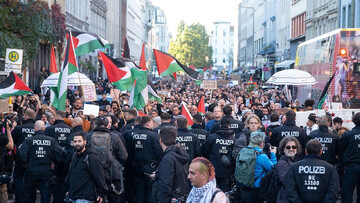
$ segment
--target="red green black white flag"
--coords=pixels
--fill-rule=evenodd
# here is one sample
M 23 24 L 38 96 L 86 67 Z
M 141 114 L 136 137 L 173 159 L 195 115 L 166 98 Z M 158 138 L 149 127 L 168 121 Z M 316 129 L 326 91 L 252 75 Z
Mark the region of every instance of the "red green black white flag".
M 205 115 L 205 107 L 204 100 L 204 96 L 201 96 L 201 97 L 200 101 L 198 105 L 198 110 L 197 108 L 198 112 L 202 115 Z
M 10 72 L 9 76 L 2 82 L 0 84 L 0 99 L 4 99 L 13 96 L 18 96 L 25 95 L 32 92 L 30 88 L 26 86 L 26 85 L 14 72 Z

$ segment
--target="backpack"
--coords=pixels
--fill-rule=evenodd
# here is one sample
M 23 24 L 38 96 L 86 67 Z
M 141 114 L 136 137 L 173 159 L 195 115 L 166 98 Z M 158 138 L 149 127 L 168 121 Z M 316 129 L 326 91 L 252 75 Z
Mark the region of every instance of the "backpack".
M 94 132 L 91 138 L 90 142 L 91 146 L 96 152 L 101 164 L 103 167 L 105 169 L 110 168 L 108 167 L 112 165 L 114 159 L 112 153 L 111 138 L 110 133 L 104 133 Z
M 248 147 L 241 149 L 236 159 L 235 172 L 235 178 L 237 181 L 239 186 L 244 189 L 249 189 L 254 187 L 255 177 L 254 179 L 255 169 L 256 159 L 258 154 L 260 153 L 255 150 L 255 149 Z
M 281 184 L 276 168 L 274 168 L 266 174 L 261 180 L 260 189 L 258 193 L 258 196 L 259 200 L 266 200 L 267 203 L 276 203 L 277 195 L 279 192 Z

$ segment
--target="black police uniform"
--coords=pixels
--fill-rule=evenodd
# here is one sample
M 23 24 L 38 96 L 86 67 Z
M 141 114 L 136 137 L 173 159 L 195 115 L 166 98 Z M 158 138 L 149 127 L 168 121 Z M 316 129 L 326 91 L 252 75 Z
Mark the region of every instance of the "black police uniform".
M 22 125 L 20 125 L 16 126 L 12 132 L 13 139 L 14 143 L 17 148 L 22 144 L 24 140 L 29 138 L 35 134 L 34 127 L 35 120 L 31 119 L 26 119 Z M 23 183 L 24 173 L 26 168 L 22 166 L 25 164 L 21 161 L 20 157 L 16 156 L 15 162 L 14 175 L 14 182 L 15 198 L 16 202 L 20 202 L 22 197 Z
M 126 148 L 128 153 L 128 157 L 125 163 L 125 172 L 124 176 L 125 178 L 124 182 L 125 192 L 125 197 L 126 201 L 130 203 L 135 202 L 135 197 L 134 188 L 137 186 L 134 184 L 135 170 L 136 170 L 134 153 L 131 153 L 131 150 L 128 148 L 131 146 L 132 136 L 136 131 L 140 130 L 141 126 L 142 125 L 136 124 L 133 129 L 125 131 L 124 136 L 123 134 L 126 144 Z
M 308 139 L 306 132 L 301 128 L 295 125 L 295 121 L 285 121 L 284 125 L 280 127 L 274 129 L 271 136 L 270 142 L 272 146 L 274 146 L 278 147 L 280 142 L 284 137 L 289 136 L 297 138 L 300 143 L 302 148 L 305 149 Z
M 45 135 L 53 138 L 58 142 L 64 153 L 68 142 L 68 138 L 73 132 L 72 128 L 69 126 L 65 124 L 64 120 L 56 120 L 54 124 L 50 126 L 45 129 Z M 63 189 L 65 179 L 67 174 L 63 169 L 64 165 L 62 164 L 58 164 L 54 170 L 54 173 L 56 177 L 56 180 L 52 188 L 53 195 L 54 197 L 54 201 L 55 203 L 60 202 L 64 202 L 66 192 L 64 188 Z M 64 154 L 63 153 L 65 159 L 65 152 Z
M 134 160 L 136 171 L 135 178 L 135 182 L 134 180 L 136 186 L 135 190 L 136 202 L 145 202 L 150 200 L 152 195 L 152 180 L 148 176 L 148 174 L 152 174 L 157 168 L 159 164 L 160 158 L 162 157 L 163 153 L 162 149 L 159 142 L 159 135 L 148 128 L 142 127 L 132 135 L 132 139 L 129 146 L 129 153 L 132 153 L 134 156 Z
M 241 133 L 244 128 L 244 124 L 240 121 L 235 119 L 231 116 L 223 116 L 222 119 L 228 119 L 230 122 L 230 126 L 229 128 L 236 134 Z M 216 133 L 220 128 L 220 122 L 218 122 L 214 123 L 213 128 L 211 130 L 211 134 Z
M 161 125 L 155 128 L 154 129 L 153 131 L 158 134 L 160 134 L 160 130 L 164 127 L 175 127 L 175 125 L 170 123 L 161 123 Z
M 336 159 L 337 153 L 337 148 L 339 136 L 329 132 L 327 126 L 319 126 L 319 132 L 316 134 L 310 134 L 309 139 L 315 139 L 319 141 L 322 145 L 322 151 L 321 158 L 329 163 L 333 165 L 337 164 L 337 157 Z
M 224 155 L 230 157 L 235 141 L 234 135 L 230 129 L 222 128 L 215 133 L 216 134 L 211 134 L 205 142 L 203 148 L 203 153 L 205 157 L 209 159 L 215 168 L 216 177 L 216 181 L 220 189 L 224 191 L 228 191 L 229 187 L 230 177 L 233 170 L 233 167 L 224 166 L 221 160 Z
M 193 124 L 191 128 L 190 132 L 196 135 L 199 141 L 200 147 L 202 152 L 203 144 L 208 137 L 209 136 L 209 132 L 203 129 L 202 125 L 198 124 Z
M 190 160 L 192 160 L 197 157 L 201 155 L 201 150 L 199 141 L 196 135 L 192 133 L 187 129 L 189 128 L 178 128 L 178 136 L 176 137 L 176 141 L 184 148 L 189 155 L 190 156 Z
M 338 175 L 334 166 L 321 159 L 319 156 L 311 154 L 306 156 L 303 160 L 296 162 L 290 167 L 285 180 L 286 183 L 285 186 L 286 191 L 289 202 L 312 202 L 317 203 L 323 202 L 336 203 L 339 190 L 339 180 Z
M 345 132 L 339 140 L 339 152 L 342 158 L 341 166 L 345 167 L 345 171 L 344 178 L 342 182 L 342 191 L 341 189 L 342 202 L 353 202 L 353 192 L 355 188 L 360 180 L 360 153 L 359 149 L 360 143 L 360 126 L 355 126 L 351 131 Z M 357 197 L 359 201 L 360 195 L 360 191 L 358 188 Z
M 62 150 L 56 140 L 51 137 L 45 136 L 45 132 L 41 130 L 35 132 L 35 135 L 25 140 L 18 149 L 18 152 L 23 162 L 26 162 L 27 167 L 24 175 L 23 198 L 23 202 L 35 202 L 36 193 L 36 189 L 38 185 L 41 193 L 41 202 L 50 202 L 51 192 L 49 186 L 50 178 L 52 174 L 51 165 L 52 162 L 56 164 L 63 162 L 63 155 Z
M 130 130 L 134 128 L 135 122 L 135 118 L 130 119 L 129 121 L 127 121 L 126 125 L 122 126 L 120 130 L 120 131 L 123 135 L 127 130 Z

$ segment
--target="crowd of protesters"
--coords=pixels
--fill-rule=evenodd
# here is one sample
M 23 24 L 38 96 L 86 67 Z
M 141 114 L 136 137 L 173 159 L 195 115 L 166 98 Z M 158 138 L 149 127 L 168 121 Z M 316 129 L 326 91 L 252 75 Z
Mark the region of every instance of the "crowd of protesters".
M 263 178 L 273 169 L 278 173 L 279 187 L 273 198 L 279 202 L 336 202 L 339 198 L 344 202 L 352 202 L 353 192 L 359 181 L 360 153 L 357 149 L 360 142 L 360 114 L 355 114 L 352 119 L 356 127 L 352 130 L 342 127 L 342 118 L 333 118 L 329 115 L 321 116 L 309 113 L 307 125 L 299 127 L 295 125 L 296 112 L 313 110 L 314 100 L 308 98 L 302 106 L 298 99 L 291 103 L 280 89 L 267 90 L 257 86 L 252 89 L 246 88 L 243 84 L 235 86 L 228 85 L 212 90 L 204 90 L 192 80 L 168 81 L 156 81 L 154 86 L 163 102 L 150 101 L 143 109 L 136 110 L 129 107 L 129 92 L 123 93 L 109 101 L 112 86 L 108 82 L 100 80 L 95 82 L 97 94 L 102 96 L 95 103 L 99 105 L 99 116 L 85 115 L 83 111 L 84 102 L 79 91 L 68 89 L 65 111 L 57 111 L 49 105 L 49 93 L 44 89 L 28 95 L 13 97 L 10 112 L 2 116 L 5 135 L 0 136 L 2 172 L 13 174 L 13 180 L 4 182 L 0 188 L 0 202 L 6 202 L 9 194 L 15 194 L 15 202 L 35 202 L 37 188 L 41 195 L 41 202 L 63 202 L 67 201 L 80 202 L 248 202 L 262 202 L 266 200 L 258 196 Z M 245 187 L 237 177 L 236 170 L 239 158 L 250 149 L 254 149 L 257 155 L 254 173 L 250 177 L 253 183 L 250 187 Z M 185 104 L 192 117 L 193 125 L 189 127 L 189 120 L 180 114 Z M 198 111 L 198 103 L 203 95 L 206 112 L 203 116 Z

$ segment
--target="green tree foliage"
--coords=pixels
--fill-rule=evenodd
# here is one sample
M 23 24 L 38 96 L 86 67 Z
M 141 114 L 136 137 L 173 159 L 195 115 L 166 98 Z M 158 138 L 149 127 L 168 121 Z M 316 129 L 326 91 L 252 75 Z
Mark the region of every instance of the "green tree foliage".
M 196 67 L 201 67 L 211 63 L 210 61 L 206 62 L 206 55 L 211 61 L 212 55 L 212 49 L 209 45 L 209 37 L 204 26 L 198 23 L 195 23 L 191 25 L 187 25 L 182 21 L 178 24 L 176 38 L 175 40 L 171 40 L 169 48 L 169 53 L 179 60 L 183 64 L 188 66 L 193 65 Z
M 51 10 L 46 2 L 42 1 L 31 1 L 27 4 L 23 4 L 16 0 L 10 0 L 6 1 L 0 1 L 0 57 L 4 59 L 6 52 L 6 48 L 16 48 L 24 50 L 24 60 L 33 60 L 36 56 L 39 50 L 39 44 L 51 44 L 58 45 L 57 49 L 62 51 L 62 45 L 64 40 L 65 30 L 65 16 L 60 13 L 60 6 L 56 5 L 53 5 Z

